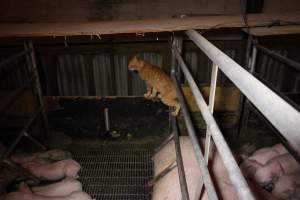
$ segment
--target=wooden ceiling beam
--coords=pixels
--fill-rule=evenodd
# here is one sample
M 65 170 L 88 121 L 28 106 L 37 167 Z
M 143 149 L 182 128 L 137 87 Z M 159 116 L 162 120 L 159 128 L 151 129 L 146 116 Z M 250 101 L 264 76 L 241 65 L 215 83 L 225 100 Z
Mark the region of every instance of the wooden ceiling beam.
M 92 22 L 64 23 L 0 23 L 0 37 L 40 37 L 49 36 L 53 37 L 60 36 L 80 36 L 84 35 L 101 37 L 101 35 L 110 34 L 118 34 L 129 33 L 140 34 L 152 32 L 167 32 L 180 31 L 192 29 L 205 29 L 228 28 L 245 27 L 244 21 L 242 15 L 226 16 L 222 16 L 207 16 L 193 17 L 175 18 L 165 19 L 145 20 L 123 21 Z M 294 13 L 258 14 L 248 14 L 248 24 L 250 27 L 257 26 L 267 26 L 273 24 L 277 24 L 281 21 L 294 23 L 299 22 L 300 16 L 300 12 Z

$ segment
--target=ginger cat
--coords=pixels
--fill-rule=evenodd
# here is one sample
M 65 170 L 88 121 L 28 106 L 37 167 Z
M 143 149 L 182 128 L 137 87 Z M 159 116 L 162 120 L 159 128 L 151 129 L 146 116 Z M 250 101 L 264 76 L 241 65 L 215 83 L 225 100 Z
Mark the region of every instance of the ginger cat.
M 147 93 L 143 95 L 147 98 L 153 98 L 157 96 L 161 99 L 162 102 L 168 106 L 173 107 L 175 107 L 175 111 L 171 113 L 173 116 L 177 116 L 180 110 L 180 105 L 177 99 L 175 86 L 174 85 L 170 77 L 161 69 L 160 68 L 149 63 L 144 60 L 134 56 L 129 62 L 128 69 L 131 71 L 137 71 L 141 79 L 145 81 L 147 88 Z

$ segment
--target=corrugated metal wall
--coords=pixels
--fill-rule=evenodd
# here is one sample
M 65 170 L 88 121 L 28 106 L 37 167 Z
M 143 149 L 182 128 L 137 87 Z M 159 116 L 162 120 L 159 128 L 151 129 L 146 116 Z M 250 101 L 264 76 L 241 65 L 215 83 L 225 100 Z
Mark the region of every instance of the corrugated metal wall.
M 118 53 L 114 54 L 106 53 L 99 53 L 88 54 L 84 52 L 75 54 L 65 53 L 56 55 L 42 54 L 40 57 L 43 76 L 45 78 L 44 85 L 47 95 L 72 96 L 83 96 L 87 95 L 108 96 L 141 96 L 145 93 L 146 89 L 145 83 L 139 78 L 138 74 L 128 71 L 127 67 L 129 59 L 132 55 L 128 53 Z M 194 50 L 187 50 L 184 56 L 198 84 L 207 85 L 210 83 L 211 69 L 212 62 L 198 49 L 194 47 Z M 167 63 L 162 59 L 171 59 L 162 53 L 158 52 L 140 52 L 138 55 L 152 64 L 163 67 L 166 72 L 170 66 L 163 66 L 163 63 Z M 242 53 L 238 54 L 237 55 L 238 49 L 230 49 L 224 51 L 234 59 L 240 62 L 242 59 Z M 218 81 L 218 84 L 222 85 L 231 83 L 220 73 Z
M 56 68 L 54 74 L 56 77 L 56 82 L 58 89 L 58 94 L 54 94 L 50 88 L 47 95 L 72 96 L 85 96 L 89 95 L 106 96 L 141 96 L 145 93 L 146 89 L 145 83 L 138 77 L 138 74 L 128 71 L 128 62 L 130 55 L 128 54 L 120 54 L 112 55 L 105 53 L 101 54 L 88 55 L 82 54 L 65 54 L 56 56 L 52 56 L 52 59 L 56 59 L 55 66 L 50 67 L 45 56 L 41 56 L 43 70 L 47 86 L 53 88 L 53 85 L 49 86 L 49 84 L 53 84 L 53 67 Z M 152 63 L 158 66 L 162 66 L 162 55 L 157 53 L 145 52 L 138 55 L 151 63 Z
M 83 96 L 87 95 L 91 96 L 95 95 L 100 96 L 142 96 L 146 89 L 144 82 L 134 73 L 127 70 L 128 61 L 132 54 L 125 51 L 126 49 L 121 52 L 113 52 L 109 51 L 97 52 L 78 51 L 74 52 L 61 52 L 53 54 L 43 53 L 39 53 L 39 61 L 44 92 L 46 95 L 61 96 Z M 263 54 L 259 54 L 256 67 L 256 72 L 267 82 L 271 84 L 280 91 L 287 92 L 300 92 L 300 75 L 294 72 L 277 61 Z M 185 51 L 184 57 L 195 79 L 199 85 L 209 85 L 211 76 L 212 62 L 197 47 L 193 47 L 190 42 Z M 217 46 L 238 63 L 243 64 L 244 60 L 244 43 L 241 41 L 218 41 Z M 167 72 L 169 67 L 166 60 L 170 59 L 170 54 L 165 53 L 168 51 L 160 51 L 154 50 L 157 48 L 154 43 L 152 52 L 148 47 L 145 53 L 138 50 L 140 56 L 149 62 L 164 68 Z M 222 86 L 232 84 L 220 70 L 218 77 L 218 85 Z M 290 51 L 283 48 L 277 52 L 288 57 Z
M 258 73 L 261 78 L 268 83 L 275 89 L 284 93 L 299 93 L 300 91 L 300 73 L 295 70 L 292 68 L 274 59 L 269 56 L 262 53 L 258 53 L 256 68 L 255 72 Z M 274 52 L 278 53 L 286 57 L 292 57 L 289 55 L 291 52 L 285 49 L 281 50 L 275 50 Z

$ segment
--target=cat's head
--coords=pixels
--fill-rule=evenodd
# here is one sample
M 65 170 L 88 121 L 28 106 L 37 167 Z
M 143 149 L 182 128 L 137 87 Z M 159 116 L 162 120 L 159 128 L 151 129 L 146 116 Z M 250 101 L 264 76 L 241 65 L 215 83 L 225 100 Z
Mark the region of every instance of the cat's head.
M 142 69 L 144 65 L 144 61 L 136 56 L 133 56 L 130 60 L 128 65 L 128 69 L 131 71 L 138 71 Z

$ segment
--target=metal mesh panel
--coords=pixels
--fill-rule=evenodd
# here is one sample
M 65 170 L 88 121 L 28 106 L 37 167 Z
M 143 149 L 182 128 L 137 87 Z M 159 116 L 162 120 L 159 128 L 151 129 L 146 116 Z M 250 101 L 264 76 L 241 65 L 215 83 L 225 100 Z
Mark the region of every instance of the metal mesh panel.
M 82 170 L 80 176 L 80 180 L 82 183 L 85 191 L 98 200 L 132 200 L 136 199 L 141 200 L 150 200 L 152 189 L 147 183 L 153 178 L 153 166 L 150 151 L 143 149 L 117 149 L 114 147 L 105 147 L 107 148 L 87 149 L 78 149 L 73 151 L 74 157 L 82 166 Z

